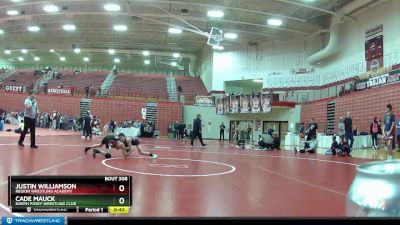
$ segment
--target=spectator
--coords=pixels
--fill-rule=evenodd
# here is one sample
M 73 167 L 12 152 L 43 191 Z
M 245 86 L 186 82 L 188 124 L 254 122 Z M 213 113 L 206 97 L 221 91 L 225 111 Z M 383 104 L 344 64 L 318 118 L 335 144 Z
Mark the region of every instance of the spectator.
M 326 151 L 325 154 L 330 155 L 336 155 L 337 153 L 338 151 L 339 153 L 339 145 L 336 139 L 336 136 L 334 136 L 333 135 L 332 140 L 331 148 Z
M 273 143 L 274 141 L 272 135 L 269 133 L 264 133 L 258 143 L 260 148 L 260 149 L 264 149 L 269 150 L 273 149 Z
M 314 134 L 314 136 L 312 136 L 310 141 L 306 141 L 308 147 L 306 147 L 303 149 L 299 150 L 301 154 L 302 153 L 308 152 L 311 153 L 315 153 L 317 151 L 318 141 L 317 143 L 317 138 Z M 295 154 L 297 154 L 297 148 L 295 148 Z
M 318 124 L 315 121 L 314 116 L 311 120 L 310 124 L 309 125 L 306 133 L 307 135 L 307 141 L 309 141 L 313 138 L 312 137 L 317 135 Z
M 343 140 L 343 141 L 339 147 L 341 151 L 338 155 L 341 156 L 346 156 L 351 157 L 351 153 L 350 155 L 351 150 L 350 146 L 348 142 L 349 139 L 348 139 L 346 135 Z
M 342 142 L 345 135 L 345 126 L 343 121 L 343 117 L 341 117 L 339 118 L 338 129 L 338 133 L 340 138 L 340 142 Z
M 396 122 L 397 134 L 397 140 L 398 148 L 398 152 L 400 152 L 400 120 L 399 118 Z
M 393 112 L 392 111 L 392 105 L 390 104 L 388 104 L 386 108 L 386 116 L 384 122 L 384 137 L 387 142 L 388 152 L 389 154 L 388 159 L 390 160 L 392 159 L 393 151 L 394 132 L 395 122 L 395 116 Z
M 225 126 L 223 122 L 222 122 L 220 126 L 219 125 L 220 130 L 220 134 L 219 141 L 222 141 L 220 140 L 224 141 Z
M 381 128 L 380 129 L 380 124 L 378 122 L 378 117 L 379 116 L 375 115 L 371 124 L 370 125 L 370 132 L 372 140 L 372 145 L 375 151 L 378 147 L 378 135 Z
M 351 113 L 349 112 L 347 112 L 347 115 L 344 121 L 345 129 L 345 137 L 347 137 L 347 139 L 351 141 L 350 144 L 350 152 L 351 152 L 354 142 L 353 132 L 352 125 Z

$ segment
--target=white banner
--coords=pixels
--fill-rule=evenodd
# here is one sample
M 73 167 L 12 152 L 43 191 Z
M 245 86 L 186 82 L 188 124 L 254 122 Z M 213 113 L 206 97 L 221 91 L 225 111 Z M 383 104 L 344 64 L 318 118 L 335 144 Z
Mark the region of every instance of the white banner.
M 15 86 L 7 85 L 6 87 L 5 85 L 5 90 L 9 92 L 23 92 L 23 87 L 21 86 Z
M 59 94 L 71 94 L 71 90 L 69 89 L 61 89 L 51 88 L 53 89 L 48 89 L 48 93 Z
M 195 99 L 195 106 L 200 106 L 211 107 L 215 106 L 215 97 L 213 96 L 196 96 Z

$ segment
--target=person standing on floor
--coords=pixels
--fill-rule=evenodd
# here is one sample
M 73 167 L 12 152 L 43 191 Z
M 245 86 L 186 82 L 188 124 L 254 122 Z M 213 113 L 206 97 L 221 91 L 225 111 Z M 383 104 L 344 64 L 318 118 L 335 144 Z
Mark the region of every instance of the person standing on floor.
M 345 119 L 344 118 L 345 132 L 345 136 L 351 141 L 350 146 L 350 153 L 351 151 L 354 143 L 354 139 L 352 125 L 351 113 L 349 112 L 347 112 L 347 115 Z
M 397 140 L 398 148 L 398 152 L 400 152 L 400 120 L 399 118 L 396 122 Z
M 378 147 L 378 136 L 380 128 L 380 126 L 378 122 L 378 117 L 376 114 L 373 119 L 373 121 L 370 126 L 370 132 L 372 139 L 372 146 L 376 151 Z
M 317 136 L 317 133 L 318 125 L 315 121 L 314 117 L 312 118 L 307 130 L 306 135 L 307 133 L 307 137 L 306 141 L 310 141 L 311 140 L 313 136 Z
M 222 141 L 220 140 L 224 141 L 224 138 L 225 126 L 223 122 L 222 123 L 220 126 L 220 134 L 219 141 Z
M 345 126 L 343 121 L 343 117 L 341 117 L 339 118 L 338 129 L 338 133 L 340 138 L 340 142 L 342 142 L 345 135 Z
M 191 146 L 193 146 L 193 142 L 196 137 L 198 137 L 200 142 L 203 145 L 201 146 L 205 146 L 207 145 L 203 143 L 202 136 L 202 130 L 201 119 L 201 115 L 199 114 L 197 114 L 197 118 L 195 120 L 194 118 L 193 127 L 193 135 L 191 141 Z
M 387 146 L 389 155 L 388 159 L 392 159 L 393 151 L 393 146 L 394 137 L 395 117 L 394 113 L 392 111 L 392 105 L 390 104 L 388 104 L 386 108 L 387 108 L 386 115 L 384 122 L 384 138 L 387 142 Z
M 24 106 L 25 104 L 24 124 L 24 128 L 20 136 L 20 138 L 18 142 L 18 145 L 23 147 L 24 145 L 23 143 L 28 130 L 30 130 L 31 142 L 31 148 L 38 148 L 38 147 L 35 143 L 35 120 L 38 113 L 39 112 L 38 105 L 35 98 L 35 94 L 32 90 L 31 92 L 30 90 L 28 98 L 25 101 Z

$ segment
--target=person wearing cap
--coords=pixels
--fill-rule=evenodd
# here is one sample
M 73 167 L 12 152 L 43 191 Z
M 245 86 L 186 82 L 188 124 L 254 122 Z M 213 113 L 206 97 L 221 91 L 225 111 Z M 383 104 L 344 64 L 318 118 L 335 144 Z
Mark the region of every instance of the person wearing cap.
M 121 132 L 118 136 L 110 135 L 105 136 L 102 140 L 100 144 L 96 144 L 89 147 L 85 147 L 85 154 L 91 149 L 93 149 L 93 157 L 95 158 L 97 153 L 98 154 L 102 154 L 107 158 L 111 158 L 111 149 L 113 148 L 122 150 L 123 152 L 124 157 L 126 158 L 130 153 L 127 149 L 128 146 L 130 150 L 130 144 L 127 140 L 125 135 Z M 105 144 L 106 150 L 106 151 L 96 149 L 96 148 L 103 147 Z
M 38 115 L 39 111 L 37 102 L 35 98 L 35 94 L 32 90 L 31 92 L 30 90 L 28 98 L 26 99 L 24 103 L 25 107 L 24 122 L 24 128 L 20 136 L 18 143 L 19 146 L 23 147 L 24 145 L 23 143 L 28 130 L 30 130 L 30 135 L 31 143 L 30 147 L 33 148 L 38 148 L 38 147 L 35 143 L 35 124 L 36 116 Z

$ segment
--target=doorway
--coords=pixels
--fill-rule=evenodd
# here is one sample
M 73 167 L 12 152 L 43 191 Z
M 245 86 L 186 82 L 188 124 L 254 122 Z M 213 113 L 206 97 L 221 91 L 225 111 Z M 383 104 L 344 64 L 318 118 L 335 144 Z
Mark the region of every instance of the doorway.
M 286 121 L 264 121 L 263 124 L 263 133 L 267 133 L 270 128 L 274 129 L 278 134 L 278 137 L 281 139 L 279 140 L 284 140 L 284 137 L 287 135 L 288 131 L 288 122 Z

